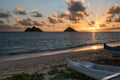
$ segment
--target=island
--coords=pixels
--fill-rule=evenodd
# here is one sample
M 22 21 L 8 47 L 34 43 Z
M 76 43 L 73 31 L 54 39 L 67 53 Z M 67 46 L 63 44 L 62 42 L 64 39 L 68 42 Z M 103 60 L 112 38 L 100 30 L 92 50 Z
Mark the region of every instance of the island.
M 63 31 L 65 32 L 77 32 L 77 31 L 70 27 L 68 27 L 68 28 Z
M 34 26 L 32 28 L 28 28 L 24 31 L 27 32 L 43 32 L 41 29 L 37 28 Z

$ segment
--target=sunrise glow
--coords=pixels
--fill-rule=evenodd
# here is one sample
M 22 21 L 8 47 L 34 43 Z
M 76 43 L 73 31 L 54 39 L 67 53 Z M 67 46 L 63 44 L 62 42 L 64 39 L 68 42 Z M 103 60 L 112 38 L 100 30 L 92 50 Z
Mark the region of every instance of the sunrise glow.
M 108 3 L 108 0 L 99 0 L 99 3 L 98 1 L 86 0 L 59 0 L 53 1 L 55 0 L 47 1 L 34 1 L 30 0 L 20 1 L 17 0 L 9 1 L 2 0 L 0 3 L 0 32 L 9 31 L 13 31 L 17 32 L 18 31 L 22 31 L 22 32 L 27 28 L 29 27 L 30 28 L 34 26 L 35 26 L 38 28 L 39 28 L 45 32 L 63 32 L 67 27 L 71 27 L 77 31 L 79 32 L 83 31 L 88 32 L 95 32 L 100 31 L 100 32 L 104 31 L 108 32 L 110 31 L 114 32 L 115 31 L 120 32 L 120 1 L 118 0 L 109 0 L 110 3 Z M 94 5 L 94 4 L 96 4 L 95 8 Z
M 95 25 L 96 29 L 99 29 L 100 27 L 100 25 L 101 23 L 97 21 L 96 20 Z

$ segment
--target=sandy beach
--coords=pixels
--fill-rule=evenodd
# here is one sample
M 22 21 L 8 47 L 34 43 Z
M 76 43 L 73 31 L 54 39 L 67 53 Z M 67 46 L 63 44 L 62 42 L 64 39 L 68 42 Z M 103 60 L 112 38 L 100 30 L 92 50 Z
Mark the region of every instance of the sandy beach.
M 120 0 L 0 0 L 0 80 L 90 80 L 99 79 L 113 78 L 120 80 L 120 78 L 115 78 L 120 76 L 120 45 Z
M 68 53 L 58 54 L 46 56 L 38 57 L 23 59 L 10 61 L 0 62 L 0 79 L 2 79 L 6 77 L 10 76 L 17 73 L 26 72 L 30 73 L 33 72 L 43 72 L 45 71 L 53 68 L 56 67 L 64 66 L 66 63 L 66 58 L 73 59 L 71 60 L 78 61 L 90 61 L 95 59 L 99 57 L 99 58 L 102 57 L 102 58 L 111 57 L 111 55 L 109 51 L 103 49 L 99 49 L 97 50 L 81 51 L 73 53 L 74 52 Z

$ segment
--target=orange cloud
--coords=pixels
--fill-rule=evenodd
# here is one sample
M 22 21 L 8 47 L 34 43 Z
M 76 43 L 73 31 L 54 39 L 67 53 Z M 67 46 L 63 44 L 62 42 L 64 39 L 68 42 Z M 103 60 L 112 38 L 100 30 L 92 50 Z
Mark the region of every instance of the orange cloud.
M 15 13 L 18 14 L 22 15 L 26 15 L 28 13 L 24 10 L 26 9 L 20 8 L 15 8 Z
M 118 4 L 114 4 L 116 5 L 112 6 L 108 9 L 106 15 L 105 13 L 106 21 L 109 22 L 120 22 L 120 5 Z
M 39 11 L 38 13 L 38 10 L 34 9 L 30 12 L 34 14 L 33 17 L 42 17 L 42 15 Z

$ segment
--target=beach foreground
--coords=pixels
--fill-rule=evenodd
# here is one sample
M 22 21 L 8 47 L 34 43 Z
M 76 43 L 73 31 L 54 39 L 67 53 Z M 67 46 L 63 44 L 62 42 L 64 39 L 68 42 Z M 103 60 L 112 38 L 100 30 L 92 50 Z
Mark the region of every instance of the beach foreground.
M 66 58 L 73 59 L 71 60 L 78 61 L 91 61 L 98 58 L 106 58 L 110 57 L 109 58 L 113 56 L 109 53 L 112 53 L 108 51 L 103 49 L 98 49 L 100 50 L 93 50 L 85 51 L 81 51 L 73 53 L 68 53 L 60 54 L 45 56 L 32 58 L 17 60 L 2 62 L 0 64 L 0 79 L 2 79 L 6 77 L 10 76 L 14 74 L 25 72 L 29 73 L 36 72 L 46 72 L 46 71 L 51 69 L 55 67 L 60 67 L 65 65 L 66 63 Z

